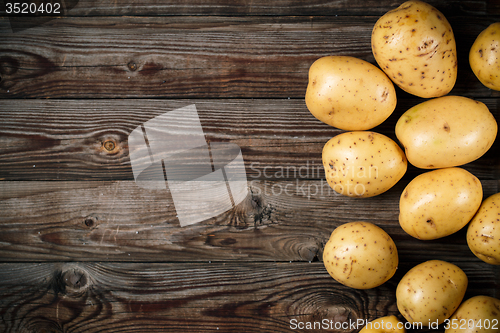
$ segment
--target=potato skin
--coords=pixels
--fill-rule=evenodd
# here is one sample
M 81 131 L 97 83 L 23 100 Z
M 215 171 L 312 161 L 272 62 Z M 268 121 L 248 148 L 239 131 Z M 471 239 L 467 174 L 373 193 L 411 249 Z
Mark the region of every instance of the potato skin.
M 500 327 L 500 300 L 489 296 L 477 295 L 463 302 L 445 325 L 445 333 L 479 333 L 498 332 L 498 328 Z M 485 329 L 485 322 L 489 322 L 487 325 Z
M 457 76 L 457 56 L 455 40 L 451 26 L 442 13 L 432 6 L 424 2 L 418 1 L 408 1 L 379 18 L 373 29 L 371 39 L 372 49 L 376 62 L 395 84 L 408 93 L 425 98 L 444 96 L 451 91 L 455 84 Z
M 326 179 L 331 188 L 340 194 L 352 197 L 370 197 L 378 195 L 390 189 L 403 177 L 407 169 L 407 161 L 403 151 L 393 140 L 386 136 L 375 132 L 367 131 L 354 131 L 340 134 L 329 140 L 323 147 L 322 158 Z
M 309 70 L 309 80 L 305 96 L 306 105 L 310 112 L 319 120 L 334 127 L 344 130 L 368 130 L 380 124 L 390 116 L 396 107 L 396 93 L 392 82 L 379 68 L 363 60 L 347 56 L 326 56 L 314 61 Z
M 494 265 L 500 265 L 500 193 L 496 193 L 484 200 L 476 214 L 469 224 L 467 232 L 467 242 L 470 249 L 477 257 L 487 263 Z
M 397 317 L 393 315 L 389 315 L 391 316 L 380 317 L 370 322 L 364 327 L 358 333 L 405 333 L 406 331 L 403 323 L 399 321 Z
M 424 326 L 437 321 L 440 324 L 450 317 L 459 306 L 464 296 L 468 283 L 467 275 L 457 266 L 448 262 L 440 260 L 429 260 L 414 267 L 403 276 L 396 289 L 397 307 L 401 314 L 411 323 L 420 323 Z
M 500 91 L 500 21 L 492 24 L 480 33 L 471 47 L 469 54 L 469 62 L 472 70 L 480 82 L 487 87 L 494 90 Z
M 403 191 L 400 199 L 399 210 L 400 208 L 399 221 L 400 225 L 405 232 L 418 239 L 425 240 L 437 239 L 454 233 L 463 228 L 473 217 L 481 205 L 483 192 L 481 183 L 473 174 L 461 168 L 445 168 L 427 172 L 419 175 L 410 182 Z
M 479 158 L 489 150 L 495 141 L 498 129 L 496 121 L 486 105 L 481 102 L 460 96 L 444 96 L 423 102 L 409 109 L 401 116 L 396 125 L 395 132 L 398 139 L 404 147 L 407 158 L 410 163 L 418 168 L 427 169 L 441 168 L 459 166 L 473 161 Z
M 349 287 L 360 289 L 369 289 L 379 286 L 384 283 L 392 277 L 396 271 L 398 264 L 398 255 L 396 246 L 392 239 L 383 229 L 369 222 L 349 222 L 341 225 L 334 230 L 325 246 L 323 253 L 323 260 L 325 267 L 330 275 L 337 281 Z

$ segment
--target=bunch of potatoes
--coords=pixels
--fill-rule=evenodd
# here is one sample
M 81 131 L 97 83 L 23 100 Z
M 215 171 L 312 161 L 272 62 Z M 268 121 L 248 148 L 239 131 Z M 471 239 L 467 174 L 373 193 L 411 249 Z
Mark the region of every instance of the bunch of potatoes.
M 338 193 L 352 197 L 370 197 L 378 195 L 393 187 L 405 174 L 408 162 L 418 168 L 429 170 L 414 178 L 401 193 L 399 221 L 403 230 L 415 238 L 429 240 L 445 237 L 468 225 L 467 241 L 472 253 L 487 263 L 500 266 L 500 192 L 483 201 L 482 187 L 478 178 L 460 166 L 478 159 L 488 151 L 496 139 L 497 122 L 485 104 L 466 97 L 447 95 L 455 85 L 457 74 L 457 56 L 455 40 L 451 26 L 442 13 L 429 4 L 419 1 L 408 1 L 388 12 L 377 21 L 372 31 L 371 44 L 374 57 L 379 67 L 358 58 L 346 56 L 325 56 L 311 64 L 305 100 L 308 109 L 318 120 L 345 131 L 326 142 L 322 156 L 327 182 Z M 415 266 L 401 280 L 396 289 L 397 307 L 407 322 L 426 324 L 473 320 L 475 325 L 447 325 L 446 332 L 474 332 L 499 330 L 500 300 L 486 296 L 476 296 L 462 303 L 468 284 L 467 275 L 456 265 L 440 260 L 430 260 Z M 344 223 L 333 231 L 324 249 L 323 259 L 326 269 L 335 280 L 351 288 L 365 289 L 377 287 L 391 278 L 397 269 L 399 259 L 395 243 L 383 229 L 369 222 Z M 470 51 L 469 58 L 470 66 L 480 82 L 491 89 L 500 90 L 500 22 L 491 25 L 478 36 Z M 394 84 L 409 93 L 427 100 L 410 108 L 396 121 L 395 134 L 404 150 L 389 137 L 369 130 L 382 123 L 393 113 L 397 102 Z M 398 319 L 391 315 L 377 320 L 394 323 Z M 392 330 L 381 327 L 381 331 L 401 331 L 391 324 Z

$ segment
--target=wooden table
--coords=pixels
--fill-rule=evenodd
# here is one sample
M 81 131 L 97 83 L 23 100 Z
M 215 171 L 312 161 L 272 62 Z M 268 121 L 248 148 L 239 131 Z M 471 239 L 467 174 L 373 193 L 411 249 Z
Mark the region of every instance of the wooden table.
M 410 166 L 404 178 L 393 188 L 379 197 L 359 200 L 343 197 L 328 189 L 321 166 L 321 149 L 327 140 L 341 132 L 318 121 L 307 110 L 304 100 L 309 65 L 323 55 L 350 55 L 375 63 L 370 46 L 371 29 L 379 17 L 403 1 L 264 1 L 127 1 L 65 0 L 61 16 L 38 24 L 33 18 L 17 24 L 34 26 L 13 32 L 4 11 L 0 23 L 0 332 L 239 332 L 356 331 L 360 328 L 334 326 L 398 313 L 394 292 L 399 279 L 413 266 L 428 259 L 443 259 L 459 265 L 469 275 L 468 297 L 481 294 L 500 298 L 500 268 L 479 261 L 466 246 L 465 230 L 436 241 L 417 241 L 403 232 L 398 223 L 398 203 L 403 187 L 422 171 Z M 208 142 L 232 142 L 242 149 L 250 191 L 243 203 L 219 216 L 181 228 L 168 191 L 142 189 L 135 184 L 126 139 L 133 129 L 160 114 L 195 103 Z M 333 229 L 342 223 L 359 220 L 374 222 L 394 237 L 401 261 L 396 275 L 384 285 L 370 290 L 356 290 L 340 285 L 329 276 L 322 262 L 322 250 Z M 451 22 L 458 47 L 458 82 L 451 93 L 483 101 L 499 121 L 500 94 L 481 85 L 469 68 L 468 51 L 478 33 L 500 18 L 500 5 L 494 0 L 431 1 Z M 484 157 L 463 167 L 481 179 L 485 197 L 499 191 L 500 162 L 498 141 Z M 398 90 L 398 105 L 393 115 L 374 130 L 395 139 L 394 124 L 404 111 L 423 100 Z M 313 322 L 322 322 L 322 329 L 299 329 Z

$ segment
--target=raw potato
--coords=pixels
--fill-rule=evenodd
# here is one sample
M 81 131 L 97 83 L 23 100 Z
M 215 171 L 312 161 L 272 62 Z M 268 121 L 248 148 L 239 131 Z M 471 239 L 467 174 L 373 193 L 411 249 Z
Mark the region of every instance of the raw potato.
M 398 264 L 398 255 L 396 246 L 391 237 L 381 228 L 371 223 L 365 222 L 350 222 L 337 227 L 332 233 L 328 241 L 325 246 L 323 254 L 323 260 L 325 267 L 330 275 L 337 281 L 349 287 L 360 289 L 369 289 L 379 286 L 384 283 L 392 277 L 396 271 Z
M 322 157 L 326 179 L 331 188 L 340 194 L 352 197 L 369 197 L 381 194 L 395 185 L 403 176 L 407 169 L 407 161 L 403 151 L 393 140 L 379 133 L 367 131 L 355 131 L 340 134 L 329 140 L 323 148 Z
M 457 310 L 445 325 L 445 333 L 477 333 L 498 332 L 500 328 L 500 300 L 492 297 L 479 295 L 471 298 L 462 303 Z
M 404 323 L 399 321 L 396 316 L 392 315 L 378 318 L 370 322 L 363 328 L 358 333 L 405 333 L 406 331 L 404 327 Z
M 326 124 L 345 130 L 368 130 L 380 124 L 388 118 L 394 110 L 396 105 L 396 93 L 392 82 L 379 68 L 363 60 L 347 56 L 326 56 L 315 61 L 311 66 L 309 72 L 309 80 L 305 97 L 306 106 L 315 117 Z
M 422 263 L 414 267 L 403 276 L 398 285 L 396 291 L 397 306 L 401 314 L 411 323 L 420 323 L 424 326 L 437 322 L 440 324 L 450 317 L 460 304 L 465 294 L 467 288 L 468 280 L 466 274 L 457 266 L 448 262 L 437 260 L 431 260 Z
M 412 180 L 403 191 L 400 200 L 400 207 L 399 222 L 403 230 L 414 237 L 423 240 L 431 240 L 451 235 L 465 226 L 473 217 L 481 205 L 483 192 L 481 183 L 478 178 L 462 168 L 445 168 L 427 172 L 419 175 Z
M 500 22 L 492 24 L 478 35 L 478 36 L 471 48 L 469 55 L 469 62 L 472 70 L 481 83 L 487 87 L 494 90 L 500 91 Z
M 477 213 L 470 223 L 467 232 L 467 242 L 470 249 L 477 257 L 487 263 L 494 265 L 500 265 L 500 193 L 497 193 L 487 198 L 481 205 Z
M 498 130 L 496 120 L 485 104 L 465 97 L 457 96 L 446 96 L 423 102 L 411 108 L 402 115 L 398 121 L 395 129 L 397 138 L 404 147 L 407 158 L 410 163 L 418 168 L 429 169 L 459 166 L 476 160 L 488 151 L 495 141 Z
M 451 91 L 455 84 L 457 76 L 457 60 L 455 40 L 451 26 L 443 14 L 429 4 L 419 1 L 407 1 L 395 9 L 388 12 L 377 21 L 373 29 L 371 39 L 372 49 L 375 59 L 381 68 L 395 84 L 408 93 L 425 98 L 444 96 Z

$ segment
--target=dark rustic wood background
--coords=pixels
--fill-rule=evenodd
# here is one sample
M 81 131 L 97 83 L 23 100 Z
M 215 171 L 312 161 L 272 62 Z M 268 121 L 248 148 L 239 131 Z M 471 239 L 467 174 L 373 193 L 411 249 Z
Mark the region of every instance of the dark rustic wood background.
M 304 105 L 308 69 L 314 60 L 324 55 L 351 55 L 375 63 L 370 46 L 371 29 L 378 18 L 404 1 L 321 0 L 157 1 L 66 0 L 64 14 L 52 20 L 15 18 L 17 26 L 32 28 L 13 30 L 4 11 L 0 23 L 0 332 L 293 332 L 289 321 L 312 322 L 324 319 L 341 322 L 398 314 L 395 299 L 395 286 L 407 270 L 426 259 L 443 259 L 459 265 L 470 277 L 466 297 L 482 294 L 500 298 L 500 268 L 480 262 L 468 249 L 464 231 L 436 241 L 418 241 L 405 234 L 398 224 L 398 200 L 403 187 L 422 170 L 411 167 L 395 188 L 375 198 L 354 200 L 330 192 L 321 169 L 321 150 L 326 140 L 341 132 L 316 120 Z M 208 141 L 233 142 L 241 147 L 249 179 L 250 194 L 244 202 L 221 216 L 181 229 L 168 191 L 143 190 L 135 185 L 128 153 L 127 136 L 136 127 L 161 113 L 195 103 Z M 341 223 L 359 220 L 370 221 L 384 228 L 396 241 L 401 261 L 396 275 L 384 285 L 370 290 L 355 290 L 340 285 L 329 276 L 322 263 L 322 249 L 333 229 Z M 454 28 L 459 58 L 458 82 L 451 93 L 484 101 L 499 122 L 500 93 L 485 88 L 474 76 L 468 64 L 468 51 L 478 33 L 500 18 L 500 4 L 493 0 L 428 1 L 444 13 Z M 500 162 L 498 141 L 486 155 L 464 167 L 482 180 L 485 197 L 499 191 Z M 395 139 L 394 124 L 405 110 L 423 100 L 398 90 L 398 107 L 388 121 L 374 129 Z M 279 174 L 296 168 L 301 174 Z

